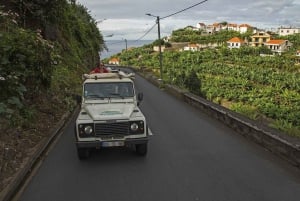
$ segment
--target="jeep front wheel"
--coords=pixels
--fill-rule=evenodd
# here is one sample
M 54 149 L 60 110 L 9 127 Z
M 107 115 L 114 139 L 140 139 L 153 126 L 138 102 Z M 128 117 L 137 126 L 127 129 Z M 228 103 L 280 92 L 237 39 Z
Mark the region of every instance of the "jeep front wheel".
M 145 144 L 137 144 L 135 145 L 136 151 L 137 154 L 141 156 L 145 156 L 147 153 L 147 143 L 143 143 Z
M 78 159 L 79 158 L 81 160 L 83 160 L 88 158 L 90 154 L 90 150 L 86 148 L 77 148 Z

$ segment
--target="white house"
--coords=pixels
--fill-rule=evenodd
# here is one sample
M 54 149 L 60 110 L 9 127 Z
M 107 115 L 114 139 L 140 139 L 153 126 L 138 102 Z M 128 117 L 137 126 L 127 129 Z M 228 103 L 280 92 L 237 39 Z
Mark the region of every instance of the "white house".
M 292 45 L 288 40 L 283 40 L 280 39 L 276 40 L 270 40 L 263 45 L 267 46 L 273 53 L 281 55 L 282 52 L 284 52 L 289 49 Z
M 199 29 L 205 30 L 206 29 L 206 25 L 203 23 L 200 22 L 195 26 Z
M 296 28 L 288 27 L 290 28 L 280 27 L 278 30 L 280 36 L 285 36 L 294 34 L 299 33 L 300 33 L 300 28 Z
M 153 51 L 158 52 L 159 52 L 159 46 L 153 46 Z M 161 45 L 161 52 L 164 52 L 165 48 L 165 46 L 163 45 Z
M 118 63 L 120 63 L 118 58 L 112 58 L 109 60 L 109 64 L 118 65 L 120 64 Z
M 186 51 L 191 51 L 196 52 L 194 51 L 199 51 L 199 46 L 196 44 L 187 44 L 189 45 L 185 46 L 183 50 Z
M 247 24 L 242 24 L 240 25 L 239 26 L 239 32 L 242 33 L 246 33 L 249 29 L 253 28 L 249 25 Z
M 227 47 L 231 49 L 234 48 L 239 48 L 246 43 L 241 39 L 237 37 L 233 37 L 235 38 L 231 38 L 228 42 L 227 40 Z
M 233 23 L 229 23 L 225 26 L 222 26 L 222 29 L 234 31 L 238 31 L 238 25 Z

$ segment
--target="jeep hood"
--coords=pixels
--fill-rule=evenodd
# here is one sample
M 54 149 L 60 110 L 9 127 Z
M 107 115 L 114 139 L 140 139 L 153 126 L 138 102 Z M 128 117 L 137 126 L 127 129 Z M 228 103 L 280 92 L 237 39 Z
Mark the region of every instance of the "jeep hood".
M 85 105 L 83 108 L 87 113 L 93 120 L 104 120 L 111 119 L 109 120 L 118 119 L 129 119 L 132 114 L 136 105 L 133 104 L 115 103 L 113 104 L 97 104 Z

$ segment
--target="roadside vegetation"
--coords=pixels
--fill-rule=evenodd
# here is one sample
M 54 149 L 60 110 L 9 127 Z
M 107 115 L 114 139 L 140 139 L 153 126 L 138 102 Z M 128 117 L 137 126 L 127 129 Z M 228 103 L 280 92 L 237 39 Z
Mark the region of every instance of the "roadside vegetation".
M 63 106 L 64 109 L 73 107 L 71 94 L 75 93 L 78 89 L 82 72 L 86 72 L 87 68 L 94 66 L 99 59 L 98 52 L 105 48 L 102 36 L 96 26 L 96 22 L 90 16 L 85 7 L 78 5 L 71 1 L 63 0 L 48 1 L 36 0 L 23 0 L 20 6 L 19 1 L 9 1 L 0 7 L 0 72 L 1 79 L 0 114 L 5 120 L 9 126 L 27 126 L 35 117 L 36 105 L 38 100 L 42 97 L 46 97 L 56 101 L 60 104 L 51 105 L 55 108 Z
M 196 52 L 186 51 L 181 52 L 172 50 L 163 52 L 163 71 L 164 81 L 186 89 L 209 100 L 224 106 L 230 109 L 243 114 L 250 118 L 261 122 L 278 129 L 292 136 L 300 137 L 300 70 L 299 57 L 295 56 L 296 50 L 300 48 L 300 34 L 280 38 L 286 39 L 293 43 L 293 47 L 287 52 L 280 56 L 267 56 L 263 57 L 259 54 L 271 54 L 270 50 L 265 47 L 254 48 L 245 46 L 239 49 L 228 49 L 225 44 L 231 37 L 249 38 L 249 33 L 242 35 L 240 33 L 232 31 L 223 31 L 214 35 L 202 35 L 197 31 L 180 29 L 173 31 L 168 46 L 172 46 L 172 42 L 186 42 L 203 44 L 216 43 L 220 45 L 219 47 L 210 49 L 204 49 Z M 155 43 L 132 49 L 115 56 L 119 57 L 122 65 L 142 67 L 152 73 L 159 77 L 159 54 L 153 51 L 153 47 L 157 42 Z M 276 34 L 273 38 L 279 38 Z
M 22 163 L 41 140 L 49 135 L 52 128 L 66 112 L 73 111 L 76 104 L 74 94 L 78 93 L 81 87 L 81 76 L 99 62 L 99 51 L 105 49 L 103 38 L 96 25 L 95 21 L 84 6 L 77 4 L 75 0 L 53 0 L 49 1 L 39 0 L 23 0 L 21 1 L 2 1 L 0 5 L 0 89 L 1 93 L 0 101 L 0 192 L 9 182 L 9 178 L 20 168 Z

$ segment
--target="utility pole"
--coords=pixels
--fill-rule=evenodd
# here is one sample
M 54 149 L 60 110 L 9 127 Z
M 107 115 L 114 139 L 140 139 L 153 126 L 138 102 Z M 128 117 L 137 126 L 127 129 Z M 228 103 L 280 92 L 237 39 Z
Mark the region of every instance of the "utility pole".
M 163 72 L 162 59 L 161 42 L 160 26 L 160 18 L 159 16 L 155 16 L 149 13 L 146 14 L 146 15 L 154 17 L 156 17 L 156 22 L 158 26 L 158 32 L 159 48 L 159 55 L 160 71 L 160 78 L 163 82 Z
M 123 39 L 125 40 L 125 47 L 126 49 L 125 50 L 127 51 L 127 39 Z
M 187 10 L 204 3 L 209 0 L 204 0 L 200 2 L 186 8 L 182 9 L 179 11 L 175 12 L 171 14 L 161 18 L 161 17 L 153 15 L 149 13 L 146 13 L 146 15 L 154 17 L 156 17 L 156 22 L 158 25 L 158 32 L 159 48 L 159 52 L 160 68 L 160 73 L 161 79 L 163 82 L 163 77 L 162 60 L 161 44 L 160 33 L 160 20 L 163 19 L 167 18 L 182 12 Z

